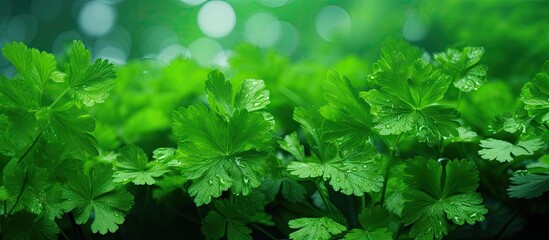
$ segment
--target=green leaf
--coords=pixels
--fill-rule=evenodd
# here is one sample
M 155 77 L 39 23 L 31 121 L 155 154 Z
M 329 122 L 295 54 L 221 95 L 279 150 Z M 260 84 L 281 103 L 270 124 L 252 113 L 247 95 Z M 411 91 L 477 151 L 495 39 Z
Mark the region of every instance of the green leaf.
M 38 214 L 42 214 L 46 206 L 44 205 L 46 200 L 45 196 L 51 182 L 48 181 L 48 173 L 43 169 L 38 168 L 34 166 L 29 167 L 25 164 L 23 162 L 19 163 L 14 159 L 5 166 L 3 170 L 3 181 L 8 197 L 6 203 L 9 210 L 15 212 L 25 210 L 31 213 Z
M 39 127 L 34 112 L 40 105 L 40 100 L 39 93 L 30 85 L 22 79 L 8 79 L 2 75 L 0 75 L 0 113 L 5 115 L 4 121 L 6 121 L 6 128 L 4 128 L 9 136 L 6 142 L 19 147 L 30 145 L 33 140 L 39 133 Z M 8 146 L 2 146 L 8 148 Z
M 323 87 L 325 91 L 324 96 L 328 104 L 323 106 L 320 110 L 323 117 L 329 120 L 327 123 L 327 133 L 330 137 L 342 142 L 355 141 L 369 141 L 372 122 L 369 108 L 365 101 L 359 97 L 359 93 L 346 76 L 340 77 L 336 71 L 329 71 L 326 78 L 328 79 L 323 82 Z
M 115 164 L 116 170 L 113 176 L 113 182 L 122 182 L 126 183 L 130 181 L 137 185 L 151 185 L 155 183 L 155 178 L 159 177 L 168 172 L 169 172 L 168 166 L 162 162 L 154 161 L 149 162 L 147 156 L 142 149 L 134 145 L 120 149 L 120 155 L 119 155 Z
M 380 192 L 383 181 L 379 166 L 375 160 L 376 149 L 370 144 L 358 144 L 356 145 L 345 145 L 335 157 L 330 159 L 324 159 L 322 163 L 320 160 L 314 159 L 310 162 L 292 162 L 286 167 L 291 174 L 303 178 L 312 178 L 322 176 L 324 181 L 328 181 L 335 191 L 340 191 L 347 195 L 353 194 L 357 196 L 362 196 L 366 192 Z
M 159 180 L 156 180 L 155 184 L 158 188 L 154 189 L 152 194 L 153 198 L 159 201 L 166 197 L 173 192 L 179 189 L 180 190 L 184 191 L 183 187 L 187 180 L 185 177 L 177 175 L 173 176 L 167 176 Z
M 0 186 L 0 201 L 4 201 L 8 199 L 9 196 L 7 190 L 4 186 Z
M 69 61 L 65 65 L 65 69 L 67 76 L 67 82 L 73 96 L 81 103 L 86 106 L 90 107 L 98 103 L 102 103 L 109 96 L 109 91 L 113 88 L 114 84 L 113 78 L 115 78 L 114 66 L 106 60 L 98 59 L 90 65 L 91 60 L 90 53 L 85 47 L 83 43 L 79 41 L 73 41 L 69 55 Z
M 437 104 L 447 90 L 450 79 L 439 70 L 433 70 L 431 66 L 420 59 L 415 60 L 412 65 L 406 65 L 406 60 L 403 54 L 395 52 L 390 55 L 383 56 L 377 65 L 378 69 L 376 73 L 376 83 L 380 86 L 379 90 L 375 89 L 367 92 L 361 92 L 360 96 L 370 104 L 371 112 L 374 116 L 375 128 L 383 135 L 391 135 L 411 132 L 416 135 L 421 141 L 425 141 L 431 145 L 436 144 L 441 137 L 447 137 L 458 134 L 456 129 L 460 124 L 456 121 L 459 115 L 455 109 Z
M 306 159 L 305 155 L 304 148 L 300 143 L 296 133 L 295 132 L 293 133 L 284 137 L 284 141 L 278 141 L 279 144 L 282 149 L 290 153 L 295 157 L 297 161 L 304 162 Z
M 36 49 L 31 49 L 31 55 L 32 61 L 34 68 L 31 73 L 34 81 L 39 85 L 40 89 L 44 89 L 45 86 L 48 80 L 55 76 L 52 74 L 56 71 L 57 62 L 54 55 L 44 52 L 39 51 Z
M 282 176 L 284 177 L 279 177 L 275 179 L 268 179 L 263 181 L 261 189 L 268 199 L 273 200 L 278 193 L 281 192 L 284 199 L 290 202 L 294 203 L 299 202 L 304 202 L 307 191 L 304 186 L 297 181 L 293 178 L 288 176 Z
M 60 229 L 55 222 L 43 216 L 39 216 L 28 213 L 23 212 L 10 216 L 9 221 L 5 225 L 2 230 L 3 230 L 2 237 L 6 239 L 29 240 L 51 240 L 58 239 L 57 235 L 60 233 Z
M 412 225 L 410 232 L 411 237 L 417 239 L 442 239 L 448 232 L 448 223 L 446 219 L 450 220 L 454 223 L 460 225 L 465 223 L 472 224 L 483 221 L 487 210 L 482 203 L 482 197 L 474 191 L 478 188 L 478 170 L 473 162 L 465 160 L 452 160 L 447 162 L 445 169 L 438 161 L 426 160 L 420 157 L 414 159 L 408 160 L 405 172 L 404 181 L 408 185 L 408 189 L 404 193 L 405 203 L 402 215 L 403 220 L 406 225 Z
M 545 122 L 549 122 L 549 60 L 544 63 L 541 71 L 533 78 L 531 82 L 527 83 L 522 90 L 520 98 L 528 112 L 529 116 L 534 117 L 539 121 Z
M 68 182 L 66 186 L 66 197 L 69 201 L 68 205 L 68 209 L 72 211 L 78 224 L 83 224 L 92 219 L 91 229 L 93 233 L 97 233 L 104 234 L 117 231 L 119 225 L 123 223 L 125 215 L 131 208 L 134 202 L 131 194 L 114 183 L 112 179 L 112 171 L 110 167 L 106 165 L 97 165 L 93 168 L 84 174 L 76 174 L 73 178 L 73 180 Z
M 44 108 L 36 113 L 37 118 L 45 128 L 46 139 L 51 143 L 62 144 L 70 151 L 74 151 L 76 152 L 83 151 L 93 156 L 98 156 L 98 151 L 96 147 L 97 142 L 91 133 L 95 128 L 95 121 L 92 115 L 87 114 L 84 110 L 77 107 L 71 101 L 61 106 L 57 106 L 53 108 Z
M 459 142 L 467 143 L 468 142 L 473 142 L 478 141 L 478 134 L 468 128 L 461 126 L 457 128 L 458 132 L 458 134 L 457 136 L 453 136 L 445 139 L 445 141 L 454 143 Z
M 395 220 L 394 216 L 389 211 L 385 209 L 380 206 L 376 206 L 368 208 L 364 208 L 359 215 L 358 219 L 363 229 L 354 229 L 349 232 L 345 235 L 345 239 L 355 239 L 388 240 L 392 239 L 392 233 L 387 229 L 391 223 Z
M 520 131 L 522 133 L 526 132 L 526 130 L 530 123 L 530 119 L 526 116 L 518 112 L 514 114 L 507 112 L 496 116 L 489 125 L 489 129 L 492 133 L 496 133 L 504 131 L 511 133 L 515 133 Z
M 252 223 L 259 223 L 272 225 L 272 223 L 269 216 L 264 213 L 264 199 L 262 195 L 256 193 L 246 197 L 236 197 L 229 199 L 216 200 L 214 203 L 215 209 L 209 212 L 203 220 L 201 228 L 202 232 L 206 237 L 206 239 L 219 239 L 226 235 L 228 239 L 240 240 L 241 239 L 252 239 L 251 234 L 251 229 L 246 225 Z
M 524 174 L 517 171 L 510 179 L 512 185 L 507 189 L 509 197 L 518 198 L 524 198 L 528 199 L 535 198 L 541 196 L 544 192 L 549 191 L 549 174 L 536 174 L 530 173 Z
M 293 229 L 299 229 L 289 235 L 290 239 L 299 240 L 327 240 L 334 236 L 347 230 L 345 226 L 340 224 L 328 217 L 323 217 L 319 218 L 304 218 L 294 219 L 289 221 L 289 227 Z
M 515 144 L 510 143 L 506 141 L 491 138 L 489 139 L 480 141 L 480 145 L 483 149 L 479 150 L 478 153 L 483 159 L 492 160 L 496 160 L 500 162 L 509 162 L 513 161 L 514 157 L 525 155 L 533 155 L 535 151 L 536 151 L 542 148 L 544 143 L 540 138 L 536 138 L 527 140 L 520 141 Z
M 182 161 L 182 167 L 185 171 L 186 177 L 193 182 L 189 188 L 189 194 L 194 197 L 195 203 L 199 206 L 210 202 L 212 197 L 219 197 L 222 192 L 230 188 L 233 193 L 246 195 L 250 193 L 252 189 L 258 187 L 269 165 L 272 157 L 268 151 L 270 145 L 272 124 L 264 118 L 263 114 L 258 112 L 236 111 L 227 121 L 202 105 L 181 108 L 173 114 L 174 125 L 173 127 L 175 135 L 179 137 L 179 143 L 180 151 L 186 156 Z
M 463 92 L 469 92 L 473 90 L 476 90 L 485 84 L 487 80 L 486 75 L 487 75 L 488 67 L 478 63 L 483 55 L 484 53 L 484 48 L 480 47 L 465 47 L 461 50 L 451 48 L 446 50 L 446 52 L 435 54 L 434 57 L 435 61 L 442 67 L 447 74 L 453 77 L 454 86 Z
M 208 77 L 206 81 L 206 91 L 208 98 L 208 102 L 211 109 L 222 116 L 231 117 L 235 109 L 232 105 L 233 96 L 232 85 L 229 81 L 225 79 L 224 75 L 218 70 L 213 70 L 208 73 Z
M 248 79 L 244 80 L 240 86 L 240 89 L 235 96 L 234 102 L 233 106 L 237 109 L 243 110 L 245 109 L 250 112 L 260 110 L 265 108 L 270 103 L 269 96 L 269 91 L 265 89 L 265 84 L 262 80 Z
M 324 155 L 330 155 L 330 153 L 322 151 L 322 152 L 317 148 L 323 144 L 323 138 L 324 130 L 323 128 L 325 120 L 314 107 L 311 106 L 307 108 L 299 107 L 295 108 L 293 118 L 296 122 L 300 123 L 301 127 L 307 134 L 307 140 L 310 146 L 316 146 L 316 148 L 313 147 L 311 150 L 320 157 L 324 159 Z
M 387 231 L 387 229 L 361 230 L 363 229 L 353 229 L 347 233 L 344 238 L 346 240 L 389 240 L 393 239 L 392 234 L 392 233 Z
M 392 221 L 395 220 L 395 216 L 385 209 L 380 206 L 372 206 L 374 207 L 365 208 L 359 213 L 358 219 L 363 228 L 367 230 L 384 228 L 388 228 Z

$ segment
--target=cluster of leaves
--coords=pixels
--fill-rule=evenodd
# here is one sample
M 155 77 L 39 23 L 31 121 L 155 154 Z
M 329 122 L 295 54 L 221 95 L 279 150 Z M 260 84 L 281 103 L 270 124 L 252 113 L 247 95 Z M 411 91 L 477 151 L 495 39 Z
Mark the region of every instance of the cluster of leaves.
M 64 71 L 58 71 L 55 56 L 29 48 L 21 43 L 7 43 L 2 50 L 3 55 L 10 61 L 17 70 L 17 74 L 11 78 L 0 76 L 0 139 L 1 172 L 0 189 L 1 236 L 6 239 L 56 239 L 60 231 L 55 219 L 74 219 L 74 224 L 84 224 L 91 221 L 91 231 L 103 234 L 116 231 L 133 204 L 134 197 L 120 184 L 114 183 L 112 167 L 92 160 L 100 153 L 96 147 L 96 140 L 91 134 L 95 126 L 94 119 L 88 112 L 91 107 L 104 101 L 113 85 L 115 76 L 112 63 L 101 59 L 91 62 L 90 53 L 81 42 L 76 41 L 70 46 L 69 61 L 63 65 Z
M 0 184 L 1 236 L 6 238 L 55 239 L 61 230 L 56 222 L 67 220 L 79 224 L 90 224 L 92 233 L 116 232 L 135 201 L 129 189 L 134 185 L 153 187 L 152 196 L 161 202 L 180 190 L 197 208 L 201 231 L 207 239 L 251 239 L 257 236 L 274 238 L 278 234 L 294 239 L 392 239 L 405 236 L 414 239 L 441 239 L 467 224 L 472 225 L 485 221 L 489 213 L 479 189 L 479 175 L 492 160 L 508 164 L 502 168 L 520 169 L 510 176 L 509 198 L 536 198 L 549 189 L 549 156 L 541 154 L 547 146 L 549 118 L 549 62 L 522 90 L 516 112 L 497 115 L 488 128 L 493 135 L 482 140 L 470 125 L 472 121 L 460 114 L 460 102 L 480 90 L 487 81 L 487 67 L 480 62 L 485 50 L 479 47 L 452 48 L 431 55 L 399 39 L 389 39 L 384 43 L 379 60 L 373 64 L 373 72 L 357 84 L 331 70 L 322 84 L 324 105 L 312 106 L 298 100 L 291 116 L 298 128 L 289 127 L 286 121 L 274 121 L 284 101 L 276 103 L 273 117 L 270 104 L 274 95 L 267 88 L 276 87 L 274 96 L 293 98 L 290 90 L 272 84 L 293 69 L 284 59 L 273 53 L 262 56 L 247 46 L 241 47 L 231 61 L 232 66 L 240 70 L 230 82 L 220 70 L 209 71 L 204 85 L 193 80 L 193 86 L 205 86 L 206 98 L 203 102 L 181 100 L 193 90 L 164 90 L 160 81 L 150 81 L 141 86 L 128 80 L 133 76 L 144 76 L 138 62 L 119 71 L 127 81 L 122 85 L 143 88 L 154 82 L 152 94 L 139 98 L 131 111 L 121 111 L 141 90 L 127 96 L 115 96 L 106 108 L 101 107 L 114 83 L 114 67 L 101 58 L 92 63 L 89 54 L 81 42 L 73 42 L 63 73 L 59 71 L 54 56 L 17 43 L 7 44 L 2 52 L 19 73 L 11 78 L 2 76 L 0 81 L 0 155 L 2 173 Z M 98 139 L 109 141 L 109 136 L 120 127 L 132 132 L 119 118 L 142 119 L 145 125 L 155 116 L 159 117 L 158 125 L 128 135 L 124 131 L 108 144 L 98 144 L 94 136 L 95 122 L 90 112 L 97 114 L 116 112 L 122 115 L 104 117 Z M 177 148 L 168 146 L 154 150 L 149 158 L 148 150 L 132 145 L 116 148 L 139 140 L 138 134 L 165 129 L 170 123 Z M 205 70 L 184 59 L 177 59 L 166 68 L 185 69 L 191 78 L 200 78 Z M 166 114 L 180 102 L 196 102 L 173 110 L 169 120 Z M 257 69 L 271 63 L 279 68 L 272 71 Z M 154 101 L 150 109 L 139 109 L 143 101 Z M 156 94 L 164 91 L 170 93 L 155 100 Z M 271 83 L 249 77 L 270 78 Z M 129 117 L 134 110 L 144 115 Z M 446 150 L 459 147 L 458 154 Z
M 504 163 L 508 162 L 517 164 L 521 164 L 527 169 L 515 171 L 510 180 L 512 184 L 508 189 L 508 193 L 509 197 L 518 198 L 525 198 L 529 199 L 541 196 L 544 192 L 549 191 L 549 167 L 548 163 L 549 157 L 547 154 L 536 157 L 536 152 L 543 152 L 547 147 L 549 124 L 549 61 L 546 61 L 541 70 L 531 81 L 526 84 L 521 91 L 520 98 L 520 105 L 514 113 L 506 112 L 495 117 L 489 127 L 493 133 L 502 133 L 512 134 L 516 139 L 515 143 L 504 140 L 492 138 L 480 141 L 481 150 L 477 151 L 481 157 L 488 160 L 495 160 Z

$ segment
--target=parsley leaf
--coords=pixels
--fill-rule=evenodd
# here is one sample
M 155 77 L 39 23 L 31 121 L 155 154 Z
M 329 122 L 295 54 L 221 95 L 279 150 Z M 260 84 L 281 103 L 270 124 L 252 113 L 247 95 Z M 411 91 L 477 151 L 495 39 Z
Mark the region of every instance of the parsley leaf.
M 549 174 L 538 174 L 528 173 L 526 174 L 518 172 L 513 175 L 510 179 L 512 184 L 508 189 L 508 193 L 509 197 L 518 198 L 524 198 L 528 199 L 535 198 L 541 196 L 544 192 L 549 191 Z
M 478 188 L 478 170 L 473 162 L 465 160 L 449 160 L 444 168 L 439 162 L 432 160 L 427 160 L 417 156 L 415 159 L 408 160 L 405 172 L 404 181 L 408 185 L 408 189 L 404 193 L 405 203 L 402 215 L 403 220 L 406 225 L 413 225 L 410 231 L 411 238 L 420 239 L 442 239 L 448 232 L 448 223 L 446 219 L 450 219 L 455 224 L 462 225 L 466 222 L 473 225 L 476 221 L 483 221 L 487 210 L 482 203 L 482 197 L 474 191 Z
M 56 69 L 57 63 L 53 55 L 45 52 L 41 52 L 36 49 L 30 49 L 23 43 L 18 43 L 14 42 L 5 44 L 2 52 L 6 59 L 14 65 L 20 77 L 35 89 L 41 92 L 43 91 L 46 84 Z
M 210 73 L 207 83 L 207 90 L 213 112 L 202 105 L 197 105 L 179 109 L 173 113 L 173 131 L 179 138 L 179 149 L 184 155 L 181 166 L 185 171 L 186 178 L 193 181 L 188 190 L 198 206 L 209 203 L 212 197 L 219 197 L 223 191 L 230 189 L 233 193 L 247 195 L 255 188 L 259 186 L 272 157 L 270 150 L 272 136 L 271 131 L 274 126 L 272 120 L 267 118 L 263 112 L 249 112 L 249 109 L 242 109 L 234 108 L 231 98 L 232 94 L 231 85 L 220 72 L 215 70 Z M 266 101 L 261 97 L 256 99 L 252 106 L 256 103 L 263 105 Z M 242 87 L 239 89 L 249 89 L 247 94 L 251 94 L 256 90 L 246 87 Z M 247 107 L 243 104 L 238 107 Z
M 45 135 L 47 140 L 52 143 L 64 143 L 69 151 L 79 152 L 81 150 L 93 156 L 97 156 L 99 154 L 96 146 L 97 142 L 95 138 L 91 133 L 95 128 L 95 121 L 92 115 L 87 114 L 83 109 L 79 108 L 71 102 L 66 103 L 66 104 L 52 108 L 44 108 L 37 112 L 36 115 L 37 120 L 44 126 Z
M 456 128 L 460 125 L 456 120 L 460 114 L 454 108 L 438 105 L 438 101 L 442 99 L 449 85 L 450 79 L 439 70 L 435 70 L 421 59 L 417 59 L 410 65 L 406 65 L 407 60 L 404 54 L 397 52 L 390 54 L 383 54 L 381 60 L 375 65 L 377 69 L 375 75 L 376 83 L 381 89 L 374 89 L 367 92 L 361 92 L 360 96 L 370 104 L 372 113 L 375 117 L 373 121 L 377 124 L 373 127 L 378 130 L 381 135 L 388 135 L 406 133 L 414 133 L 419 139 L 432 145 L 438 142 L 440 138 L 458 134 Z
M 536 138 L 528 140 L 519 141 L 518 143 L 514 144 L 501 140 L 491 138 L 489 139 L 480 141 L 480 145 L 483 149 L 479 150 L 478 153 L 483 159 L 492 160 L 496 160 L 500 162 L 508 162 L 512 161 L 514 157 L 525 155 L 532 155 L 536 151 L 543 147 L 543 142 L 540 138 Z
M 543 122 L 549 122 L 549 61 L 546 61 L 543 66 L 541 71 L 533 78 L 531 82 L 525 84 L 520 96 L 521 101 L 525 104 L 525 109 L 527 109 L 530 116 L 542 121 Z
M 295 157 L 297 161 L 301 161 L 302 162 L 306 161 L 306 157 L 305 155 L 304 148 L 300 143 L 296 132 L 293 133 L 284 137 L 284 141 L 278 141 L 279 144 L 282 149 L 290 153 Z
M 28 166 L 22 162 L 19 163 L 14 159 L 5 166 L 3 170 L 3 181 L 8 197 L 6 203 L 9 210 L 15 212 L 25 210 L 31 213 L 38 214 L 42 214 L 46 206 L 44 206 L 46 193 L 49 187 L 48 175 L 45 170 L 34 166 Z
M 226 235 L 229 240 L 251 239 L 251 229 L 245 225 L 252 223 L 258 223 L 270 225 L 273 225 L 272 221 L 270 216 L 264 213 L 264 199 L 262 195 L 257 193 L 256 193 L 243 197 L 235 197 L 228 199 L 223 199 L 214 201 L 214 205 L 215 209 L 209 212 L 204 219 L 201 229 L 203 234 L 206 236 L 206 239 L 219 239 Z
M 11 216 L 9 220 L 5 225 L 3 230 L 2 237 L 9 239 L 32 240 L 44 240 L 48 239 L 51 240 L 58 239 L 57 235 L 59 234 L 60 230 L 55 221 L 49 219 L 43 216 L 40 216 L 29 213 L 22 212 Z
M 528 125 L 530 124 L 530 119 L 526 115 L 521 113 L 517 111 L 514 115 L 508 112 L 496 116 L 492 121 L 489 126 L 489 130 L 493 133 L 497 133 L 503 131 L 511 133 L 515 133 L 519 131 L 524 134 Z
M 318 112 L 313 109 L 295 108 L 294 117 L 309 134 L 310 143 L 313 148 L 317 150 L 316 157 L 309 159 L 303 162 L 292 162 L 286 167 L 291 174 L 303 178 L 313 178 L 321 176 L 336 190 L 348 195 L 362 196 L 366 192 L 375 192 L 380 191 L 382 185 L 383 179 L 380 173 L 380 169 L 375 157 L 377 152 L 373 146 L 369 143 L 345 144 L 338 146 L 328 142 L 324 141 L 323 119 L 319 116 Z
M 488 69 L 488 67 L 482 64 L 478 64 L 484 53 L 484 48 L 480 47 L 465 47 L 461 50 L 451 48 L 446 50 L 446 52 L 435 54 L 434 59 L 442 68 L 447 74 L 453 77 L 454 86 L 463 92 L 469 92 L 473 90 L 476 90 L 486 83 L 487 79 L 486 77 Z
M 370 208 L 364 208 L 360 214 L 358 219 L 363 229 L 353 229 L 345 235 L 345 239 L 354 239 L 383 240 L 388 240 L 392 239 L 392 233 L 387 229 L 394 219 L 393 215 L 385 209 L 379 206 L 375 206 Z
M 187 178 L 192 181 L 189 191 L 190 195 L 195 197 L 195 202 L 198 206 L 210 202 L 212 197 L 219 197 L 222 192 L 231 188 L 234 193 L 247 195 L 254 188 L 259 186 L 265 170 L 269 163 L 270 155 L 264 151 L 266 142 L 271 139 L 270 131 L 271 127 L 270 123 L 264 120 L 263 115 L 259 113 L 251 113 L 239 111 L 227 122 L 200 104 L 186 109 L 181 108 L 174 113 L 174 133 L 180 137 L 179 148 L 187 157 L 183 159 L 181 167 L 186 170 Z
M 240 86 L 240 89 L 235 96 L 234 102 L 233 104 L 236 109 L 245 109 L 250 112 L 259 110 L 263 109 L 270 103 L 269 96 L 269 91 L 265 89 L 265 83 L 261 80 L 249 79 L 245 79 Z
M 248 79 L 243 81 L 239 86 L 236 93 L 233 93 L 233 87 L 231 83 L 225 79 L 224 75 L 218 70 L 213 70 L 208 74 L 208 78 L 206 82 L 206 91 L 210 108 L 215 112 L 226 117 L 230 117 L 238 110 L 246 110 L 251 112 L 263 109 L 270 103 L 269 96 L 269 91 L 265 89 L 265 85 L 262 80 Z
M 132 145 L 121 149 L 120 153 L 115 164 L 116 170 L 113 176 L 113 182 L 124 182 L 126 183 L 130 181 L 137 185 L 151 185 L 155 183 L 155 178 L 159 177 L 168 172 L 169 172 L 168 167 L 164 162 L 154 161 L 149 162 L 147 155 L 143 151 L 142 149 L 134 145 Z
M 323 117 L 330 120 L 326 122 L 327 134 L 331 137 L 343 142 L 356 141 L 368 141 L 371 129 L 372 121 L 369 107 L 364 100 L 360 98 L 358 92 L 346 76 L 340 77 L 338 73 L 334 71 L 330 71 L 327 75 L 327 79 L 323 83 L 323 87 L 325 91 L 324 96 L 328 104 L 321 107 L 320 111 Z
M 227 116 L 231 116 L 235 110 L 232 106 L 233 92 L 231 83 L 225 79 L 224 75 L 218 70 L 213 70 L 208 73 L 208 78 L 206 82 L 206 92 L 208 97 L 208 101 L 210 108 L 220 115 Z
M 123 223 L 126 212 L 130 210 L 134 202 L 134 197 L 124 189 L 119 188 L 119 186 L 112 181 L 112 171 L 110 167 L 106 165 L 97 165 L 93 168 L 83 174 L 75 174 L 72 180 L 67 183 L 66 188 L 67 209 L 74 213 L 75 219 L 78 224 L 83 224 L 92 219 L 91 229 L 93 233 L 98 233 L 105 234 L 108 232 L 114 232 L 118 229 L 118 225 Z
M 299 240 L 310 240 L 317 239 L 321 240 L 325 239 L 325 240 L 329 239 L 333 236 L 343 232 L 347 230 L 345 226 L 335 221 L 328 217 L 323 217 L 319 218 L 304 218 L 294 219 L 289 221 L 289 227 L 293 229 L 299 229 L 289 235 L 290 239 Z
M 69 60 L 65 65 L 66 74 L 68 87 L 74 97 L 86 106 L 90 107 L 98 103 L 102 103 L 109 96 L 109 91 L 113 88 L 114 84 L 113 78 L 115 77 L 114 66 L 106 60 L 98 59 L 90 65 L 91 58 L 89 52 L 85 47 L 83 43 L 79 41 L 74 41 L 71 46 L 69 56 Z
M 545 154 L 547 155 L 542 156 L 538 161 L 528 164 L 526 170 L 522 170 L 516 171 L 510 179 L 512 185 L 507 189 L 509 197 L 518 198 L 524 198 L 528 199 L 535 198 L 541 196 L 544 192 L 549 191 L 549 155 Z

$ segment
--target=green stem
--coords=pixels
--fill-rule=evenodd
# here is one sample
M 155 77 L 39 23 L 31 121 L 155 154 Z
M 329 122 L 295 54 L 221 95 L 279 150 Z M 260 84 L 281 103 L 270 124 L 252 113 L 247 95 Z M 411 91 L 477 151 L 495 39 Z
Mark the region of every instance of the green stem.
M 508 228 L 518 215 L 519 211 L 517 209 L 514 213 L 505 224 L 499 232 L 496 239 L 503 239 L 505 233 Z
M 198 217 L 199 217 L 201 223 L 203 221 L 203 217 L 199 207 L 195 207 L 197 212 Z
M 393 238 L 394 240 L 398 240 L 401 233 L 403 229 L 403 224 L 401 223 L 399 223 L 394 236 Z
M 444 140 L 441 136 L 437 145 L 437 160 L 441 157 L 443 152 L 444 152 L 445 147 Z
M 321 190 L 320 184 L 323 182 L 319 180 L 316 184 L 317 190 L 327 210 L 331 212 L 335 212 L 332 206 L 327 198 L 327 196 L 325 196 Z
M 149 185 L 147 185 L 146 190 L 144 202 L 142 210 L 143 214 L 140 217 L 140 221 L 139 219 L 140 225 L 140 226 L 144 227 L 144 218 L 146 214 L 147 206 L 148 206 L 150 190 L 151 186 Z
M 462 91 L 460 90 L 458 94 L 458 97 L 456 106 L 456 110 L 459 110 L 460 105 L 462 98 Z
M 32 143 L 23 154 L 17 161 L 17 163 L 21 162 L 30 152 L 32 149 L 37 143 L 41 136 L 42 136 L 43 132 L 40 132 L 35 138 Z
M 76 237 L 81 240 L 85 240 L 86 239 L 83 232 L 82 228 L 76 223 L 75 218 L 72 212 L 69 212 L 68 215 L 70 221 L 74 232 Z
M 388 161 L 385 168 L 384 180 L 382 188 L 381 198 L 380 202 L 382 206 L 384 204 L 387 187 L 388 182 L 390 175 L 391 169 L 393 165 L 395 150 L 399 142 L 402 135 L 401 134 L 397 136 L 397 137 L 393 143 L 393 144 L 389 146 L 389 156 Z
M 62 98 L 62 97 L 72 88 L 68 87 L 54 100 L 55 101 L 51 103 L 53 104 L 50 104 L 49 108 L 51 108 L 55 106 Z
M 269 238 L 269 239 L 276 240 L 278 239 L 260 226 L 256 224 L 251 224 L 252 226 L 253 227 L 261 232 Z
M 12 214 L 19 202 L 26 187 L 28 179 L 28 173 L 26 169 L 21 189 L 20 190 L 18 195 L 14 204 L 11 208 L 7 213 L 7 214 L 4 219 L 4 223 L 6 223 L 9 216 L 12 215 Z
M 62 229 L 60 227 L 60 233 L 63 237 L 64 239 L 69 240 L 70 240 L 70 239 Z

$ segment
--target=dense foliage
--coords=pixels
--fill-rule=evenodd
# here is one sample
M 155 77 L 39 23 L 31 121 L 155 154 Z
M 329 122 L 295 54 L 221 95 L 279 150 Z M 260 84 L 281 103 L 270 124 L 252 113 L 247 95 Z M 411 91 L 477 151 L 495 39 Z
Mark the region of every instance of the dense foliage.
M 225 71 L 205 69 L 186 59 L 176 59 L 165 67 L 152 62 L 137 62 L 115 69 L 108 61 L 100 59 L 91 62 L 90 54 L 81 42 L 75 41 L 70 48 L 67 61 L 59 68 L 54 56 L 18 43 L 7 43 L 1 52 L 18 71 L 13 77 L 0 76 L 0 151 L 2 171 L 0 185 L 1 235 L 3 239 L 23 239 L 90 238 L 89 234 L 136 238 L 133 228 L 163 216 L 149 216 L 160 211 L 170 212 L 170 219 L 189 226 L 184 231 L 201 232 L 206 239 L 290 238 L 295 239 L 441 239 L 447 236 L 501 237 L 530 227 L 527 217 L 548 214 L 542 196 L 549 188 L 549 158 L 545 153 L 549 139 L 549 61 L 521 89 L 519 97 L 491 118 L 474 115 L 502 86 L 487 81 L 488 67 L 482 63 L 483 47 L 449 48 L 439 53 L 428 53 L 397 38 L 388 38 L 381 48 L 380 57 L 366 78 L 351 80 L 335 71 L 329 71 L 325 77 L 297 74 L 309 64 L 292 65 L 274 51 L 266 54 L 251 46 L 241 45 L 231 60 L 232 69 Z M 320 86 L 307 85 L 307 77 L 324 78 Z M 267 72 L 262 68 L 273 64 L 279 68 Z M 311 97 L 321 90 L 323 99 Z M 142 231 L 156 233 L 154 229 Z

